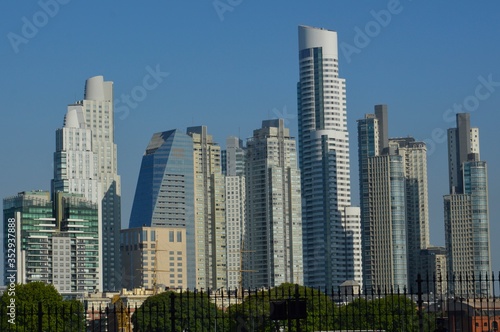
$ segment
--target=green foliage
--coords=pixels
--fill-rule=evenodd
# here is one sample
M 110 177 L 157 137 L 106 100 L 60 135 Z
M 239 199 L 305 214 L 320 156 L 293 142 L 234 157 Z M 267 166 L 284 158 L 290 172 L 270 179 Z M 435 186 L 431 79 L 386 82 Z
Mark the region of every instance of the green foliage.
M 412 331 L 418 328 L 418 318 L 416 304 L 410 299 L 403 295 L 391 295 L 369 301 L 365 299 L 357 299 L 345 306 L 341 310 L 341 315 L 347 318 L 342 327 L 349 329 L 365 329 L 372 328 L 381 329 L 387 331 Z
M 7 289 L 0 298 L 1 313 L 0 326 L 0 331 L 37 331 L 41 322 L 43 331 L 76 331 L 85 329 L 85 318 L 83 305 L 79 302 L 74 300 L 64 301 L 62 297 L 53 286 L 40 282 L 34 282 L 26 284 L 16 284 L 14 295 Z M 7 306 L 15 304 L 15 309 L 12 310 Z
M 134 327 L 134 331 L 138 332 L 147 331 L 163 331 L 168 332 L 172 331 L 170 318 L 172 313 L 171 308 L 171 303 L 174 302 L 175 326 L 175 331 L 224 331 L 226 326 L 228 325 L 226 315 L 211 302 L 207 294 L 203 293 L 188 292 L 179 293 L 173 292 L 165 292 L 148 298 L 134 314 L 132 320 Z
M 318 290 L 302 286 L 298 286 L 291 284 L 283 284 L 268 291 L 264 291 L 256 292 L 245 299 L 244 302 L 238 305 L 231 306 L 228 311 L 231 318 L 231 331 L 263 331 L 268 332 L 279 330 L 279 327 L 288 326 L 288 320 L 278 320 L 274 321 L 270 319 L 272 301 L 279 302 L 288 301 L 288 305 L 295 305 L 295 300 L 301 299 L 306 301 L 306 318 L 298 320 L 291 320 L 290 324 L 293 331 L 297 330 L 297 322 L 300 326 L 300 330 L 305 332 L 312 331 L 331 330 L 335 329 L 337 325 L 335 319 L 338 315 L 338 309 L 328 296 Z

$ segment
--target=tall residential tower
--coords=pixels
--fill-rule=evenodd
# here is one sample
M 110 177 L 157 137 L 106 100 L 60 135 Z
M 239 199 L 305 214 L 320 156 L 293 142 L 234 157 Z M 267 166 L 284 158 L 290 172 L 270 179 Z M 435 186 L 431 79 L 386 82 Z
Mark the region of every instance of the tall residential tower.
M 445 235 L 448 258 L 448 274 L 467 279 L 468 283 L 456 286 L 450 283 L 451 290 L 457 294 L 464 294 L 473 292 L 477 294 L 487 294 L 491 292 L 490 286 L 484 281 L 487 276 L 491 276 L 491 262 L 490 247 L 487 167 L 486 162 L 480 160 L 479 149 L 479 129 L 470 127 L 470 113 L 460 113 L 456 115 L 457 127 L 448 129 L 448 148 L 450 193 L 444 197 Z M 473 276 L 475 277 L 475 285 L 472 281 Z M 483 282 L 479 282 L 481 276 Z
M 226 212 L 226 228 L 227 250 L 227 289 L 241 289 L 243 276 L 242 263 L 244 250 L 245 222 L 246 205 L 245 186 L 245 151 L 242 140 L 236 137 L 228 137 L 226 140 L 226 163 L 225 190 Z
M 227 276 L 226 259 L 227 251 L 225 209 L 225 185 L 221 167 L 221 147 L 213 141 L 212 135 L 208 135 L 207 126 L 187 127 L 187 134 L 193 138 L 194 184 L 194 208 L 196 256 L 196 289 L 217 289 L 227 286 L 226 280 Z
M 374 114 L 366 114 L 364 119 L 358 120 L 358 151 L 362 232 L 363 244 L 363 280 L 367 288 L 387 287 L 394 288 L 414 287 L 418 273 L 426 273 L 420 270 L 421 251 L 429 247 L 429 234 L 426 149 L 425 143 L 416 141 L 413 137 L 395 138 L 388 138 L 387 105 L 376 105 Z
M 54 178 L 52 184 L 53 195 L 59 191 L 80 194 L 97 203 L 99 210 L 99 227 L 102 268 L 102 286 L 105 291 L 121 289 L 120 241 L 121 219 L 121 184 L 120 177 L 117 172 L 117 148 L 114 142 L 113 81 L 104 81 L 103 76 L 95 76 L 86 80 L 84 99 L 68 106 L 64 127 L 57 131 L 56 150 L 54 157 Z
M 297 167 L 297 156 L 295 140 L 290 136 L 289 129 L 284 127 L 284 119 L 263 121 L 261 129 L 254 130 L 254 136 L 247 141 L 246 174 L 246 190 L 247 212 L 245 238 L 245 247 L 253 251 L 245 255 L 245 270 L 251 270 L 245 276 L 244 280 L 245 286 L 250 288 L 275 287 L 285 283 L 292 283 L 303 284 L 302 220 L 301 213 L 300 175 Z
M 352 279 L 362 283 L 361 244 L 359 239 L 360 227 L 358 208 L 351 208 L 349 141 L 347 126 L 345 80 L 339 77 L 337 37 L 337 32 L 305 26 L 299 26 L 299 50 L 300 80 L 297 86 L 298 102 L 299 164 L 301 172 L 302 210 L 304 249 L 305 284 L 314 287 L 337 287 L 346 280 Z

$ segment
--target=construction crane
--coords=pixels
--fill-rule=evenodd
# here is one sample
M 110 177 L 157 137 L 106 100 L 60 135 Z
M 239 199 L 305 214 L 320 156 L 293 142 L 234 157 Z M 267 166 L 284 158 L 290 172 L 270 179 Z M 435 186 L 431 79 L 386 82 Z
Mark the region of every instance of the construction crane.
M 152 271 L 153 273 L 153 279 L 152 283 L 153 291 L 153 295 L 159 294 L 158 293 L 158 273 L 161 272 L 172 272 L 169 270 L 159 270 L 158 267 L 158 252 L 165 251 L 170 251 L 168 250 L 162 250 L 158 249 L 158 237 L 157 235 L 155 240 L 154 259 L 154 265 L 152 269 L 148 268 L 149 269 L 141 268 L 136 269 L 139 270 L 148 272 Z

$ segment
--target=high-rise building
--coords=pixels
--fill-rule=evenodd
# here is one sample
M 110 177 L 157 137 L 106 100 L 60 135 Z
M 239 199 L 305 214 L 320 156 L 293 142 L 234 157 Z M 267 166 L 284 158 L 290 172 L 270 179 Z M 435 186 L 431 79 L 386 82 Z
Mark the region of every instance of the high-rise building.
M 102 187 L 99 182 L 97 174 L 98 156 L 96 152 L 92 151 L 92 133 L 85 123 L 83 106 L 77 104 L 69 105 L 64 120 L 64 126 L 56 131 L 56 150 L 54 154 L 54 176 L 51 183 L 52 191 L 52 199 L 55 199 L 58 192 L 62 192 L 76 194 L 82 194 L 88 200 L 97 205 L 99 211 L 101 211 L 102 197 L 101 193 Z M 103 287 L 103 268 L 99 269 L 98 289 L 102 291 Z M 100 237 L 98 256 L 99 266 L 102 266 L 102 240 Z M 102 235 L 102 214 L 98 213 L 98 232 Z
M 227 289 L 234 289 L 242 287 L 242 261 L 244 252 L 245 220 L 246 207 L 245 184 L 244 168 L 245 156 L 245 151 L 242 140 L 236 137 L 228 137 L 226 140 L 225 160 L 226 166 L 225 187 L 226 217 L 227 261 Z
M 448 256 L 448 272 L 450 277 L 455 276 L 460 277 L 468 281 L 456 287 L 452 282 L 450 289 L 457 294 L 473 293 L 480 294 L 487 294 L 491 292 L 490 285 L 484 280 L 491 275 L 491 264 L 489 230 L 489 217 L 487 167 L 486 162 L 480 160 L 479 151 L 479 129 L 470 127 L 470 115 L 466 113 L 460 113 L 456 115 L 457 127 L 448 129 L 448 149 L 450 194 L 444 196 L 445 236 Z
M 58 192 L 79 193 L 83 194 L 87 199 L 99 204 L 101 199 L 101 189 L 97 174 L 98 154 L 92 150 L 92 133 L 85 123 L 83 105 L 69 105 L 64 120 L 64 126 L 56 131 L 56 150 L 54 154 L 54 177 L 52 181 L 52 195 Z
M 428 198 L 427 185 L 426 144 L 409 137 L 388 139 L 387 105 L 375 105 L 375 114 L 367 114 L 364 119 L 358 120 L 358 153 L 360 184 L 360 194 L 363 249 L 363 280 L 366 287 L 411 287 L 416 286 L 417 274 L 423 272 L 418 270 L 421 257 L 420 252 L 429 246 Z
M 168 228 L 177 233 L 177 228 L 184 228 L 186 240 L 181 242 L 185 246 L 182 250 L 187 258 L 187 264 L 185 268 L 186 282 L 185 287 L 196 288 L 195 242 L 194 193 L 193 139 L 189 136 L 177 129 L 163 132 L 155 133 L 152 137 L 143 156 L 130 218 L 129 228 L 136 231 L 127 230 L 122 232 L 122 236 L 129 236 L 124 243 L 122 240 L 122 257 L 127 254 L 127 260 L 123 261 L 124 279 L 123 287 L 147 287 L 152 284 L 152 278 L 143 278 L 139 272 L 133 273 L 138 264 L 130 257 L 137 257 L 142 255 L 142 251 L 125 247 L 132 244 L 130 236 L 145 227 L 152 227 L 151 229 L 163 228 L 160 232 L 168 232 Z M 167 241 L 166 237 L 162 238 L 159 232 L 154 241 Z M 146 283 L 139 284 L 141 280 Z
M 187 127 L 187 134 L 193 138 L 194 184 L 194 195 L 195 201 L 194 205 L 196 257 L 196 289 L 218 289 L 226 286 L 227 270 L 226 266 L 227 262 L 225 206 L 225 185 L 221 167 L 221 149 L 213 140 L 212 136 L 207 133 L 207 126 Z
M 153 134 L 144 154 L 142 161 L 130 217 L 129 228 L 135 228 L 144 226 L 155 227 L 184 227 L 193 225 L 193 206 L 194 202 L 193 193 L 193 179 L 194 175 L 193 166 L 193 145 L 192 138 L 179 130 L 172 130 Z
M 3 203 L 4 209 L 4 234 L 7 234 L 8 220 L 15 220 L 16 254 L 16 271 L 18 283 L 41 282 L 52 284 L 62 294 L 78 294 L 99 291 L 100 266 L 99 258 L 98 207 L 96 203 L 88 200 L 81 194 L 56 193 L 52 201 L 50 192 L 45 191 L 20 192 L 17 196 L 5 198 Z M 6 265 L 4 276 L 11 275 L 8 271 L 13 268 Z M 7 255 L 7 240 L 4 246 Z
M 403 163 L 403 173 L 405 181 L 405 194 L 407 249 L 408 285 L 410 289 L 416 290 L 417 285 L 416 281 L 419 273 L 423 275 L 426 271 L 420 271 L 414 267 L 421 266 L 420 261 L 421 257 L 420 252 L 430 247 L 428 200 L 427 159 L 427 153 L 426 144 L 411 137 L 403 138 L 389 138 L 389 148 L 391 152 L 401 156 Z
M 52 189 L 84 194 L 87 198 L 99 196 L 100 222 L 100 236 L 101 242 L 103 285 L 103 290 L 119 290 L 121 286 L 120 245 L 121 213 L 121 184 L 120 177 L 117 172 L 117 149 L 114 140 L 113 82 L 103 80 L 103 76 L 96 76 L 86 80 L 84 99 L 73 105 L 69 105 L 64 128 L 58 132 L 57 150 L 55 156 L 55 174 Z M 99 182 L 97 191 L 94 187 L 95 179 Z M 88 129 L 92 135 L 90 142 Z M 93 155 L 87 150 L 91 147 Z
M 345 209 L 351 206 L 349 144 L 347 125 L 345 80 L 339 77 L 337 37 L 337 32 L 305 26 L 299 26 L 299 50 L 300 80 L 297 85 L 298 99 L 298 120 L 299 164 L 301 172 L 302 214 L 304 237 L 304 268 L 306 285 L 316 287 L 337 287 L 347 279 L 352 279 L 362 284 L 361 247 L 354 245 L 347 235 L 356 224 L 350 216 L 350 231 L 346 226 Z M 359 234 L 360 221 L 354 233 Z M 345 257 L 356 257 L 349 260 Z
M 297 156 L 295 140 L 290 136 L 289 129 L 284 127 L 284 119 L 263 121 L 261 129 L 254 130 L 253 137 L 247 141 L 247 150 L 245 171 L 247 211 L 245 238 L 245 248 L 250 248 L 251 252 L 245 256 L 245 270 L 253 271 L 244 275 L 244 282 L 246 287 L 254 288 L 263 287 L 274 287 L 284 283 L 294 283 L 303 284 L 302 220 L 301 213 L 300 173 L 297 167 Z

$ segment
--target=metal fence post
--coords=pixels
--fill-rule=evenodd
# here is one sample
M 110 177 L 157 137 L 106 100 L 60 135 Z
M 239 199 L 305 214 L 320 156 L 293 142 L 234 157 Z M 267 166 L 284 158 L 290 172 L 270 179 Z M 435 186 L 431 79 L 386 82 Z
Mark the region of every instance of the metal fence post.
M 43 321 L 43 314 L 42 303 L 41 300 L 38 304 L 38 331 L 41 332 L 43 331 L 42 325 Z
M 172 332 L 175 331 L 175 325 L 176 327 L 175 320 L 175 309 L 174 305 L 175 303 L 175 294 L 172 292 L 170 295 L 170 314 L 171 326 L 171 330 Z

